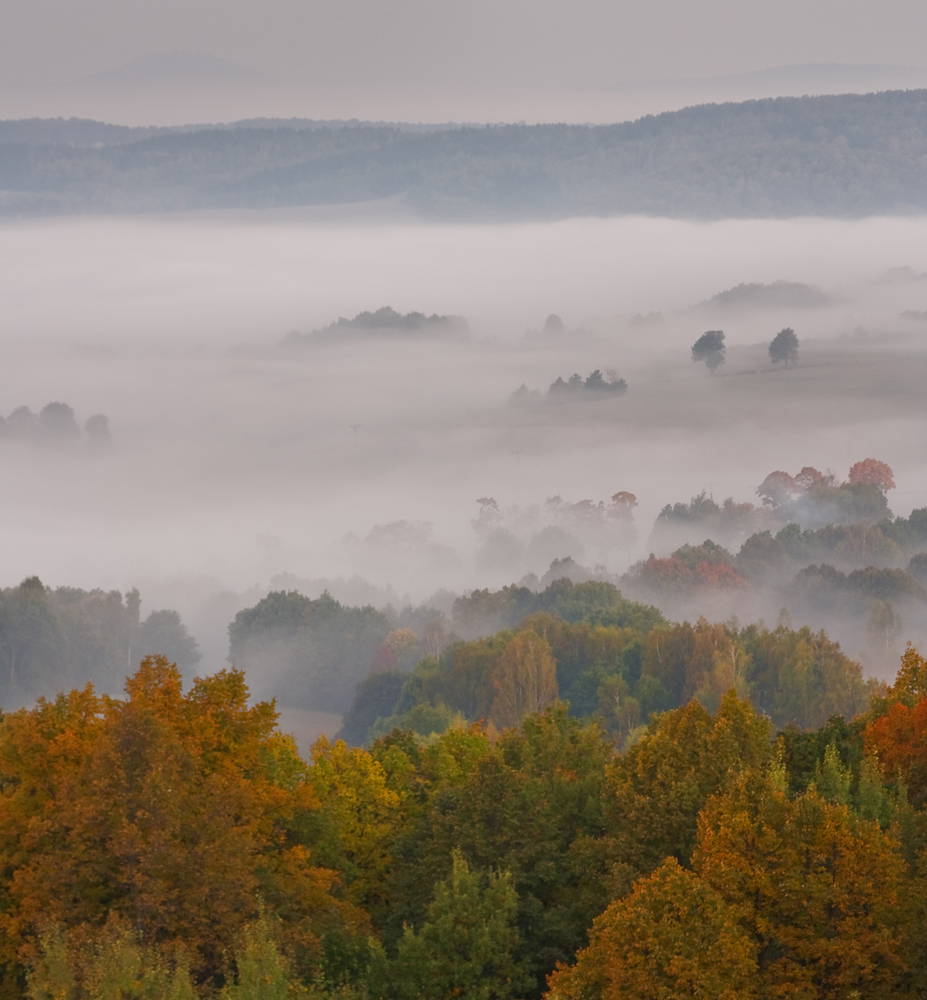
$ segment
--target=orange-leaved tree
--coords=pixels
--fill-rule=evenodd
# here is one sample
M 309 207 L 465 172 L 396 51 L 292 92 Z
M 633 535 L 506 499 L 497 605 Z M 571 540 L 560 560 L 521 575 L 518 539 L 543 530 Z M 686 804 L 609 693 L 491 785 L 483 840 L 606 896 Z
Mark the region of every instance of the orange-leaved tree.
M 279 733 L 272 703 L 250 706 L 242 672 L 231 670 L 198 681 L 184 694 L 178 670 L 162 657 L 148 657 L 127 681 L 125 700 L 97 696 L 90 687 L 3 717 L 0 727 L 0 862 L 6 875 L 0 894 L 0 958 L 5 992 L 13 996 L 21 962 L 43 926 L 101 927 L 112 914 L 127 920 L 145 946 L 184 944 L 194 974 L 202 981 L 224 976 L 236 936 L 264 909 L 283 918 L 287 949 L 300 971 L 312 969 L 322 933 L 361 925 L 359 912 L 335 898 L 336 873 L 314 866 L 299 830 L 299 816 L 318 806 L 292 739 Z
M 548 1000 L 624 1000 L 666 1000 L 680 996 L 696 1000 L 751 1000 L 758 995 L 756 947 L 739 923 L 738 912 L 707 884 L 670 857 L 651 876 L 636 883 L 633 893 L 611 905 L 593 924 L 589 947 L 580 953 L 576 966 L 560 966 L 550 978 Z
M 878 759 L 883 778 L 889 782 L 901 781 L 906 788 L 911 804 L 919 808 L 927 804 L 927 661 L 910 645 L 903 656 L 895 684 L 888 688 L 885 697 L 874 701 L 875 717 L 867 725 L 864 735 L 865 751 Z
M 859 483 L 868 483 L 876 486 L 884 493 L 896 487 L 891 467 L 886 463 L 873 458 L 868 458 L 854 464 L 850 469 L 848 475 L 848 482 L 852 484 Z
M 550 980 L 550 1000 L 695 997 L 700 998 L 771 997 L 801 1000 L 847 1000 L 852 997 L 890 998 L 904 993 L 920 935 L 917 908 L 920 892 L 909 890 L 910 877 L 899 841 L 876 822 L 863 820 L 842 803 L 826 801 L 814 788 L 791 800 L 784 791 L 784 776 L 775 765 L 766 772 L 754 768 L 730 775 L 726 789 L 708 801 L 698 820 L 698 842 L 687 871 L 672 857 L 635 885 L 632 894 L 614 901 L 594 923 L 590 943 L 571 968 L 561 967 Z

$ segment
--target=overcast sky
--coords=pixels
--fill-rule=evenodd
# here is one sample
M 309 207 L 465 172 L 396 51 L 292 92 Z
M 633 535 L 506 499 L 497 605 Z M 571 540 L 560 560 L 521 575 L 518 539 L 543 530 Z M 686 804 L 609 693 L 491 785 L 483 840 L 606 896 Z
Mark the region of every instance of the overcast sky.
M 507 117 L 506 112 L 558 94 L 553 110 L 570 107 L 570 94 L 626 88 L 626 84 L 739 74 L 775 66 L 824 63 L 926 65 L 927 3 L 919 0 L 667 0 L 631 3 L 597 0 L 169 0 L 0 0 L 0 97 L 7 105 L 0 117 L 14 117 L 22 94 L 43 88 L 48 94 L 65 84 L 152 53 L 192 49 L 273 75 L 284 89 L 325 110 L 366 115 L 391 105 L 432 118 L 472 107 L 483 120 Z

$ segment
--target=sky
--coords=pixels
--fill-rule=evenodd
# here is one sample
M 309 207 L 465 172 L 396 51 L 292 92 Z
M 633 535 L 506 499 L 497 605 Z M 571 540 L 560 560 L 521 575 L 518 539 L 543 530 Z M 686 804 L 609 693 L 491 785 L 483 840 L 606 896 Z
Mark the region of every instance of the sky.
M 82 113 L 135 123 L 163 124 L 223 116 L 282 115 L 430 120 L 610 120 L 705 99 L 731 99 L 789 93 L 927 85 L 927 4 L 919 0 L 782 0 L 775 4 L 753 0 L 651 0 L 647 4 L 593 0 L 474 0 L 437 3 L 427 0 L 168 0 L 155 4 L 134 0 L 0 0 L 0 118 Z M 240 78 L 216 78 L 214 63 L 199 81 L 139 79 L 138 73 L 86 81 L 136 60 L 180 51 L 223 60 L 242 68 Z M 775 79 L 743 78 L 771 67 L 831 67 L 821 73 L 805 68 Z

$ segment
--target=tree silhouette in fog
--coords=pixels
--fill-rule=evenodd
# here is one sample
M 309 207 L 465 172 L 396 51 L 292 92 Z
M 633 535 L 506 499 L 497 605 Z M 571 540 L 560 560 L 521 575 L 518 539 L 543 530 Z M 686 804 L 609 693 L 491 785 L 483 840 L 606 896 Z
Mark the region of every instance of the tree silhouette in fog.
M 704 333 L 693 345 L 691 349 L 693 362 L 704 362 L 712 375 L 716 369 L 725 363 L 726 346 L 724 333 L 719 330 L 711 330 Z
M 771 342 L 768 349 L 770 358 L 773 363 L 785 362 L 786 368 L 790 363 L 797 364 L 799 349 L 799 342 L 797 336 L 791 328 L 783 328 Z

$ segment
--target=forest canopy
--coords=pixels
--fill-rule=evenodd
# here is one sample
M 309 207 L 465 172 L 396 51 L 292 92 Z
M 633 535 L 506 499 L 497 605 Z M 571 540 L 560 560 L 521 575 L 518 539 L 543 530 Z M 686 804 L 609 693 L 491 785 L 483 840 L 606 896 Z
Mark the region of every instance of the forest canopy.
M 892 685 L 874 692 L 851 721 L 838 714 L 809 729 L 777 726 L 729 688 L 710 711 L 696 699 L 656 715 L 619 754 L 598 722 L 575 718 L 556 700 L 505 728 L 460 722 L 427 739 L 396 727 L 364 749 L 320 738 L 306 762 L 277 727 L 272 703 L 250 704 L 241 673 L 228 670 L 183 687 L 177 670 L 160 657 L 144 659 L 121 698 L 100 697 L 88 686 L 0 719 L 0 853 L 3 863 L 0 980 L 3 996 L 38 998 L 260 998 L 304 995 L 369 1000 L 469 997 L 806 996 L 921 996 L 927 976 L 921 937 L 925 884 L 924 757 L 927 661 L 909 647 Z M 521 659 L 544 669 L 533 639 L 520 647 Z

